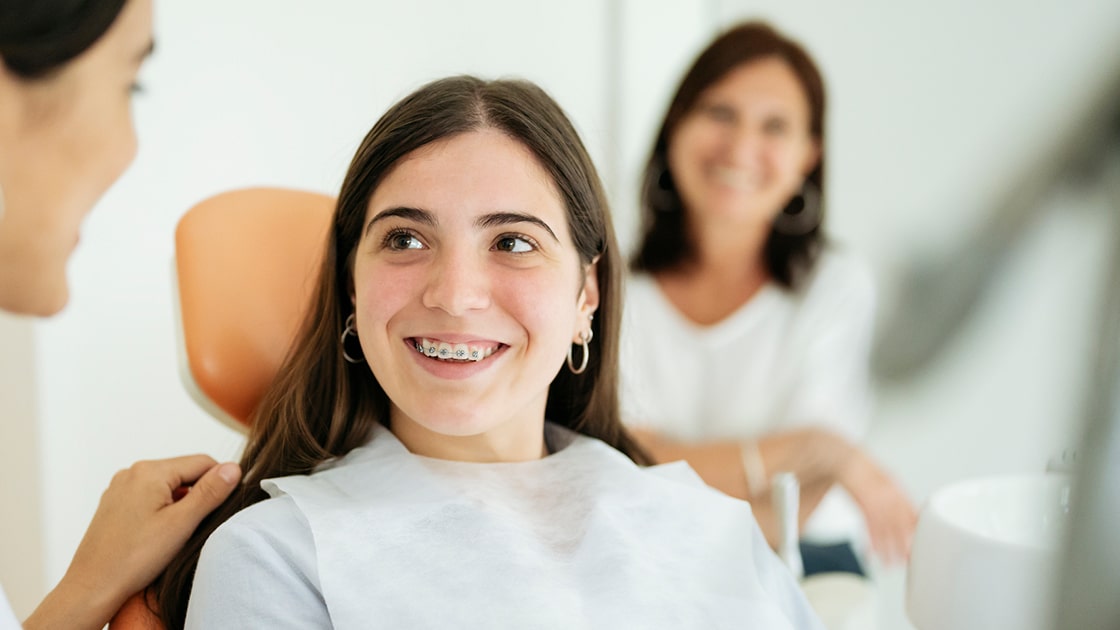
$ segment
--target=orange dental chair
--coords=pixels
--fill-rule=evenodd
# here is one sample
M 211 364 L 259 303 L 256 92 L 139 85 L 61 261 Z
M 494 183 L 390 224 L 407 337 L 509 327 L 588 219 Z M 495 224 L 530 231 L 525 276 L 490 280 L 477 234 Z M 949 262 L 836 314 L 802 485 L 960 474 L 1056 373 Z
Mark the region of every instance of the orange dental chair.
M 180 371 L 185 387 L 199 405 L 222 422 L 244 433 L 247 429 L 252 412 L 278 370 L 308 304 L 323 254 L 335 201 L 333 197 L 317 193 L 275 188 L 239 189 L 208 198 L 188 210 L 178 223 L 175 236 L 175 275 L 177 290 Z M 110 622 L 109 630 L 161 630 L 163 626 L 141 593 L 131 597 Z

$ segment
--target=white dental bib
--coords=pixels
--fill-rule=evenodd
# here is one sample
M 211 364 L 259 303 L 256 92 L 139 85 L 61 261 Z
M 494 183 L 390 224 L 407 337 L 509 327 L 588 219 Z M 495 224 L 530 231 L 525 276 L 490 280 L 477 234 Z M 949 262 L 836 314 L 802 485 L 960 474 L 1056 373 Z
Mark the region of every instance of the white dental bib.
M 334 628 L 696 628 L 820 628 L 793 579 L 766 544 L 747 504 L 708 489 L 684 463 L 642 469 L 608 445 L 551 424 L 545 429 L 554 454 L 531 462 L 486 464 L 445 461 L 413 455 L 387 429 L 377 426 L 372 441 L 311 475 L 268 479 L 261 486 L 274 497 L 288 494 L 311 527 L 321 593 Z

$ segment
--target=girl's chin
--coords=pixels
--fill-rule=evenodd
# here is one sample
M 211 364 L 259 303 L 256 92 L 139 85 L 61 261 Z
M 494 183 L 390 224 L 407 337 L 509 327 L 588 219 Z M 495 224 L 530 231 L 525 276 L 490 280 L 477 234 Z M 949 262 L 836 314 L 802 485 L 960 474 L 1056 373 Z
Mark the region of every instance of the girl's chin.
M 493 428 L 492 423 L 481 417 L 459 413 L 448 414 L 445 410 L 417 410 L 404 421 L 395 420 L 391 423 L 395 432 L 399 428 L 409 432 L 425 434 L 437 439 L 442 438 L 454 439 L 474 436 L 482 434 Z

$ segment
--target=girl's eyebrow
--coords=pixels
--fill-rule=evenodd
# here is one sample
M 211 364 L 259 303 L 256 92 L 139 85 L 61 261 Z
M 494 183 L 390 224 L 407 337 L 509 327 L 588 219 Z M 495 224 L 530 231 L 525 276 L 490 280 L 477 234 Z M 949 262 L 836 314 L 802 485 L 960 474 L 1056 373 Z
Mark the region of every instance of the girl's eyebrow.
M 486 228 L 523 223 L 530 223 L 538 226 L 545 230 L 557 243 L 561 242 L 548 224 L 539 218 L 529 214 L 517 212 L 496 212 L 480 216 L 475 223 L 480 228 Z M 393 207 L 380 211 L 368 222 L 364 231 L 368 233 L 374 224 L 381 220 L 393 217 L 406 219 L 434 227 L 439 223 L 434 214 L 427 210 L 411 207 Z
M 417 208 L 407 207 L 394 207 L 383 210 L 377 214 L 368 222 L 364 232 L 367 234 L 374 224 L 380 220 L 395 217 L 406 219 L 431 226 L 435 226 L 437 222 L 433 214 L 429 211 Z
M 520 223 L 530 223 L 538 226 L 547 231 L 552 238 L 558 243 L 560 242 L 557 236 L 547 223 L 537 217 L 529 214 L 514 212 L 496 212 L 479 217 L 476 221 L 477 226 L 483 228 L 508 225 Z

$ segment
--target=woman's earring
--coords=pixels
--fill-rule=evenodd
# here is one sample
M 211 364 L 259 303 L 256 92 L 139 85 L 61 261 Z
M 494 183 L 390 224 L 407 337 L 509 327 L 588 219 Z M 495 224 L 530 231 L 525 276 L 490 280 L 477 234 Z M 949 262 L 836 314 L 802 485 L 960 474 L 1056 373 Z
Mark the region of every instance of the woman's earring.
M 800 191 L 774 219 L 773 226 L 776 232 L 788 236 L 802 236 L 808 234 L 819 226 L 823 217 L 820 190 L 811 180 L 806 179 Z
M 670 174 L 667 168 L 661 170 L 658 179 L 658 187 L 662 190 L 668 191 L 674 188 L 673 182 Z
M 354 364 L 359 364 L 365 361 L 365 357 L 355 358 L 349 355 L 346 348 L 347 337 L 351 336 L 358 338 L 356 327 L 356 315 L 352 312 L 346 320 L 344 330 L 340 338 L 340 343 L 342 350 L 342 355 L 347 362 Z
M 577 370 L 574 364 L 572 353 L 572 348 L 576 344 L 571 344 L 568 351 L 567 360 L 567 364 L 571 372 L 576 375 L 581 374 L 585 371 L 588 365 L 590 352 L 589 345 L 594 335 L 593 329 L 590 326 L 590 322 L 593 318 L 593 315 L 589 315 L 589 326 L 587 330 L 580 335 L 582 351 L 582 356 L 580 364 Z
M 654 211 L 668 213 L 676 211 L 680 204 L 671 173 L 666 165 L 660 165 L 652 174 L 657 179 L 648 189 L 650 193 L 649 201 Z

